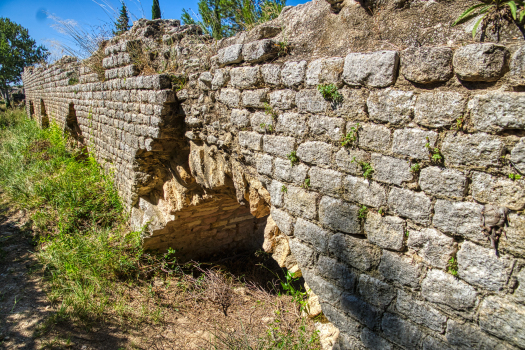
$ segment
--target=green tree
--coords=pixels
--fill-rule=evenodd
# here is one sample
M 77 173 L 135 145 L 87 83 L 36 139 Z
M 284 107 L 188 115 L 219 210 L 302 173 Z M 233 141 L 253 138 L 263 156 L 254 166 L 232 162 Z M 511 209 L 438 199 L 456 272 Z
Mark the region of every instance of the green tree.
M 160 19 L 161 17 L 161 12 L 159 2 L 159 0 L 153 0 L 152 11 L 152 19 Z
M 115 23 L 115 29 L 113 32 L 114 35 L 119 35 L 129 30 L 130 29 L 128 11 L 126 6 L 124 2 L 122 2 L 122 4 L 119 17 Z
M 49 54 L 47 49 L 41 45 L 37 46 L 35 40 L 31 39 L 28 33 L 28 30 L 6 18 L 0 17 L 0 91 L 9 106 L 10 103 L 8 91 L 10 86 L 21 82 L 21 76 L 24 67 L 43 61 L 47 58 Z

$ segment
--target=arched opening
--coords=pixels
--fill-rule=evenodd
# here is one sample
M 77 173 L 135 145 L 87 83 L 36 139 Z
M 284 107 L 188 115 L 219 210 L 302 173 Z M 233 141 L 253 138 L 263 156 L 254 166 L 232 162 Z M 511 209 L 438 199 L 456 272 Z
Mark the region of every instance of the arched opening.
M 32 101 L 30 101 L 29 110 L 30 114 L 30 118 L 33 119 L 34 117 L 35 112 L 34 111 L 34 105 Z
M 83 144 L 84 140 L 82 134 L 82 132 L 79 126 L 73 102 L 69 104 L 68 114 L 66 118 L 65 129 L 72 137 L 78 144 Z
M 43 100 L 40 100 L 40 123 L 42 128 L 48 128 L 49 126 L 49 119 L 46 110 L 45 105 Z

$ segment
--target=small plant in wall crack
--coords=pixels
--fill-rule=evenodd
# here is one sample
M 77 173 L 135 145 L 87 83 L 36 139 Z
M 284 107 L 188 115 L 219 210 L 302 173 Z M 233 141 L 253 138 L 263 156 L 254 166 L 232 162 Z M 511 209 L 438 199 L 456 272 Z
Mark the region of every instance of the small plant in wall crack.
M 362 205 L 359 210 L 358 213 L 358 219 L 365 220 L 367 216 L 368 211 L 368 207 L 364 205 Z
M 310 188 L 310 178 L 306 178 L 301 186 L 301 187 L 306 189 L 309 188 Z
M 271 133 L 273 132 L 273 128 L 272 124 L 269 124 L 261 123 L 260 126 L 261 129 L 266 132 L 267 131 Z
M 341 146 L 344 147 L 354 144 L 357 140 L 359 128 L 360 128 L 360 124 L 358 122 L 356 125 L 350 128 L 350 132 L 347 133 L 344 137 L 341 143 Z
M 462 130 L 464 123 L 464 116 L 462 116 L 456 119 L 456 123 L 453 127 L 453 129 L 458 131 L 461 130 Z
M 455 276 L 457 276 L 458 272 L 458 266 L 457 259 L 453 257 L 451 257 L 448 262 L 447 268 L 447 272 L 452 275 Z
M 508 175 L 510 179 L 514 181 L 517 180 L 521 179 L 521 175 L 517 174 L 510 173 L 509 175 Z
M 270 104 L 266 103 L 264 103 L 265 112 L 266 114 L 271 116 L 273 119 L 277 119 L 278 115 L 277 113 Z
M 410 171 L 413 173 L 419 173 L 421 169 L 420 170 L 420 165 L 417 163 L 413 164 L 410 168 Z
M 299 159 L 296 154 L 296 151 L 291 151 L 291 153 L 287 155 L 287 158 L 290 160 L 292 168 L 294 165 L 294 164 L 299 162 Z
M 427 142 L 425 145 L 425 146 L 429 151 L 429 156 L 432 162 L 437 163 L 438 163 L 442 162 L 443 158 L 443 157 L 439 149 L 440 148 L 434 147 L 433 149 L 430 145 L 429 137 L 426 137 Z
M 317 89 L 321 94 L 325 100 L 333 102 L 341 102 L 343 98 L 343 97 L 339 92 L 337 88 L 334 84 L 321 84 L 317 86 Z
M 281 190 L 282 193 L 287 193 L 287 187 L 284 185 L 282 185 Z
M 371 165 L 372 164 L 362 161 L 358 161 L 354 156 L 352 161 L 352 163 L 356 163 L 360 165 L 361 169 L 363 172 L 363 178 L 367 179 L 371 179 L 374 172 L 374 170 Z

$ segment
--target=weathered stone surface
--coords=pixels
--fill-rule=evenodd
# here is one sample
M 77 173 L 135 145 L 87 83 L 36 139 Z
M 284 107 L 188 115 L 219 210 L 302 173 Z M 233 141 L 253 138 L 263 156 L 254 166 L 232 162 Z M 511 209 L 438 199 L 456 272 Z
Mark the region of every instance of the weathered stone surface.
M 444 269 L 446 269 L 448 262 L 451 257 L 457 250 L 457 244 L 454 239 L 445 235 L 434 229 L 428 228 L 418 230 L 409 230 L 409 237 L 407 243 L 408 247 L 416 251 L 421 258 L 430 265 Z
M 298 262 L 301 269 L 305 269 L 314 263 L 315 254 L 314 250 L 307 245 L 300 242 L 299 240 L 290 238 L 289 241 L 289 246 L 292 254 Z
M 474 288 L 464 282 L 440 270 L 434 269 L 427 272 L 427 274 L 421 285 L 421 294 L 425 299 L 434 303 L 450 307 L 457 310 L 470 309 L 474 307 L 478 304 L 477 294 Z
M 283 194 L 282 189 L 283 183 L 275 180 L 273 180 L 270 184 L 268 188 L 271 198 L 271 202 L 272 206 L 281 207 L 283 204 Z
M 260 151 L 261 149 L 262 137 L 263 136 L 259 134 L 254 132 L 239 132 L 239 144 L 243 147 L 245 147 L 253 150 Z
M 333 305 L 338 304 L 342 294 L 343 294 L 343 290 L 322 278 L 322 277 L 315 275 L 312 270 L 306 270 L 302 272 L 305 280 L 308 285 L 315 294 L 318 295 L 321 301 L 326 302 Z
M 468 239 L 478 242 L 486 242 L 487 240 L 481 231 L 482 219 L 482 206 L 478 204 L 470 202 L 458 202 L 443 200 L 437 200 L 434 207 L 433 225 L 446 233 L 457 235 L 460 235 Z
M 267 64 L 260 66 L 260 70 L 263 81 L 267 84 L 275 86 L 280 85 L 281 78 L 280 77 L 281 67 L 280 65 L 272 64 Z
M 293 234 L 294 221 L 292 216 L 289 215 L 289 214 L 282 210 L 272 207 L 270 211 L 271 216 L 274 221 L 277 225 L 280 231 L 284 233 L 289 236 Z
M 449 126 L 455 124 L 456 120 L 464 115 L 468 98 L 463 94 L 452 92 L 434 92 L 432 93 L 423 93 L 418 96 L 415 106 L 414 113 L 414 121 L 419 124 L 424 126 L 436 128 Z
M 233 86 L 237 88 L 244 89 L 253 88 L 257 86 L 261 79 L 259 66 L 253 67 L 242 67 L 232 68 L 230 71 L 230 78 L 231 76 L 230 82 Z
M 308 163 L 324 165 L 328 165 L 331 163 L 332 147 L 330 144 L 325 143 L 317 141 L 312 141 L 303 143 L 298 147 L 297 152 L 297 157 L 301 160 Z
M 351 149 L 343 147 L 335 154 L 335 161 L 338 167 L 342 170 L 353 175 L 362 175 L 363 172 L 358 162 L 361 161 L 368 161 L 368 155 L 366 152 L 359 149 Z M 356 161 L 353 160 L 355 156 Z
M 525 138 L 521 138 L 518 143 L 514 146 L 511 152 L 510 160 L 513 164 L 520 172 L 525 173 Z
M 510 74 L 509 72 L 510 80 L 516 85 L 525 85 L 525 45 L 523 45 L 516 50 L 512 56 L 510 64 Z
M 499 250 L 502 251 L 517 255 L 521 257 L 525 257 L 525 216 L 522 214 L 512 213 L 507 216 L 508 222 L 508 227 L 505 228 L 506 232 L 506 239 L 504 238 L 499 240 Z M 524 281 L 524 288 L 525 286 L 525 279 Z
M 425 146 L 428 142 L 430 147 L 434 148 L 436 143 L 438 134 L 432 131 L 426 131 L 419 129 L 396 129 L 394 133 L 392 145 L 392 153 L 407 156 L 416 159 L 428 159 L 430 152 Z
M 397 70 L 399 63 L 399 54 L 395 51 L 380 51 L 371 53 L 352 53 L 346 56 L 344 65 L 343 78 L 344 82 L 353 86 L 359 86 L 363 85 L 373 87 L 385 87 L 394 84 L 396 78 Z
M 336 196 L 340 196 L 342 192 L 342 178 L 343 174 L 333 170 L 314 167 L 309 170 L 310 182 L 310 186 L 314 189 L 318 190 L 323 193 L 330 194 Z
M 273 154 L 285 158 L 295 149 L 295 139 L 291 137 L 279 136 L 264 135 L 263 140 L 263 150 L 268 153 Z
M 451 169 L 444 169 L 437 167 L 431 166 L 421 170 L 419 178 L 419 184 L 422 190 L 429 194 L 445 196 L 458 198 L 462 198 L 465 194 L 467 179 L 463 173 L 459 171 Z
M 498 80 L 503 74 L 506 58 L 508 54 L 504 46 L 487 43 L 485 44 L 471 44 L 457 49 L 454 55 L 453 62 L 455 72 L 459 79 L 466 81 L 484 81 L 488 82 Z
M 428 336 L 423 340 L 423 344 L 422 349 L 425 350 L 454 350 L 447 342 L 432 336 Z
M 386 127 L 381 125 L 371 124 L 364 124 L 360 126 L 359 135 L 359 146 L 371 149 L 377 151 L 381 151 L 386 148 L 390 146 L 391 137 L 391 131 Z M 351 126 L 355 126 L 355 123 L 348 123 L 346 130 L 349 131 Z
M 365 239 L 361 239 L 340 233 L 330 236 L 329 247 L 330 253 L 349 265 L 361 270 L 368 270 L 375 267 L 379 264 L 381 250 L 369 243 Z
M 482 301 L 480 308 L 480 326 L 482 330 L 498 337 L 504 339 L 517 346 L 523 348 L 525 341 L 525 307 L 522 305 L 515 304 L 497 296 L 489 296 Z
M 230 76 L 229 75 L 229 71 L 226 69 L 216 69 L 213 78 L 211 82 L 211 88 L 212 90 L 216 90 L 223 87 L 229 80 Z
M 420 47 L 418 48 L 410 48 L 401 52 L 401 72 L 406 79 L 415 83 L 424 84 L 443 82 L 447 81 L 453 76 L 452 63 L 453 51 L 447 47 Z
M 525 305 L 525 268 L 521 268 L 521 271 L 516 275 L 519 285 L 512 296 L 516 301 L 521 303 Z
M 252 130 L 256 131 L 260 133 L 264 133 L 269 132 L 269 128 L 273 128 L 273 121 L 272 117 L 262 112 L 257 112 L 252 114 L 250 118 L 250 122 L 252 129 Z
M 307 61 L 293 62 L 288 61 L 282 66 L 281 73 L 281 82 L 284 86 L 291 87 L 298 86 L 303 83 L 305 76 Z
M 454 347 L 454 349 L 466 350 L 470 349 L 489 350 L 510 350 L 515 348 L 505 345 L 495 338 L 493 338 L 483 332 L 477 327 L 467 324 L 463 324 L 453 320 L 449 319 L 447 323 L 447 329 L 446 336 L 448 343 Z
M 286 110 L 290 109 L 295 106 L 295 97 L 296 93 L 292 90 L 287 89 L 285 90 L 278 90 L 274 91 L 269 94 L 270 104 L 271 107 L 280 109 L 281 110 Z
M 371 158 L 371 164 L 374 171 L 372 178 L 377 181 L 400 185 L 404 182 L 412 181 L 413 176 L 410 170 L 410 164 L 405 160 L 384 156 L 382 154 L 372 153 Z
M 243 91 L 242 95 L 242 103 L 244 107 L 263 108 L 267 102 L 267 96 L 269 89 L 259 89 L 257 90 L 251 90 Z
M 406 256 L 397 254 L 383 249 L 383 256 L 382 254 L 379 270 L 383 277 L 389 280 L 411 287 L 416 287 L 419 285 L 419 281 L 422 275 L 422 266 L 414 262 Z
M 346 316 L 343 312 L 329 304 L 325 302 L 321 302 L 323 313 L 340 331 L 345 333 L 354 337 L 359 337 L 363 326 L 357 321 L 352 318 Z
M 373 329 L 379 326 L 381 319 L 381 311 L 377 308 L 368 304 L 354 295 L 348 293 L 344 293 L 341 298 L 341 306 L 342 310 L 356 319 L 368 327 Z
M 261 174 L 271 176 L 273 173 L 273 157 L 272 157 L 268 155 L 263 155 L 259 157 L 258 156 L 256 163 L 256 167 L 259 174 Z
M 205 72 L 201 73 L 198 80 L 199 82 L 198 84 L 200 89 L 207 91 L 211 88 L 211 84 L 213 77 L 213 75 L 209 72 Z
M 321 255 L 318 260 L 316 267 L 318 274 L 326 278 L 333 280 L 335 284 L 344 289 L 352 291 L 356 283 L 357 278 L 354 273 L 349 270 L 345 265 L 337 262 L 337 260 Z
M 364 345 L 369 349 L 393 350 L 394 349 L 393 345 L 383 338 L 374 333 L 367 328 L 364 328 L 360 338 Z
M 302 114 L 296 113 L 285 113 L 279 115 L 277 119 L 278 123 L 277 122 L 276 132 L 282 132 L 296 136 L 302 137 L 307 131 L 306 116 Z
M 520 210 L 525 208 L 525 180 L 513 180 L 506 178 L 497 177 L 481 172 L 474 172 L 472 175 L 472 195 L 475 200 L 484 203 L 494 203 L 508 208 L 514 210 Z
M 446 165 L 473 166 L 473 167 L 484 168 L 488 166 L 498 166 L 500 158 L 504 150 L 504 145 L 500 139 L 494 136 L 483 133 L 479 133 L 468 135 L 451 131 L 447 133 L 443 143 L 441 151 L 444 156 Z
M 473 129 L 474 131 L 497 132 L 509 129 L 525 129 L 525 97 L 522 93 L 512 92 L 490 92 L 483 95 L 476 95 L 468 102 L 468 108 L 470 111 Z
M 385 188 L 376 182 L 374 182 L 352 176 L 346 176 L 343 180 L 343 185 L 345 190 L 343 197 L 347 200 L 357 202 L 364 205 L 378 208 L 381 206 L 386 204 L 386 199 L 387 197 Z
M 510 275 L 513 265 L 512 261 L 505 258 L 499 258 L 494 254 L 494 250 L 489 248 L 483 248 L 466 240 L 462 245 L 457 254 L 458 268 L 458 276 L 471 284 L 479 286 L 487 290 L 498 291 L 504 288 Z
M 385 309 L 391 302 L 395 296 L 395 289 L 390 285 L 386 283 L 375 278 L 365 274 L 361 274 L 359 277 L 359 281 L 357 289 L 363 300 L 371 304 L 380 308 Z
M 317 194 L 309 192 L 301 188 L 293 186 L 289 186 L 286 191 L 284 195 L 284 207 L 293 214 L 299 216 L 309 219 L 317 219 L 317 208 L 316 204 Z
M 401 290 L 397 290 L 397 298 L 395 307 L 397 311 L 409 317 L 409 319 L 417 323 L 425 326 L 433 330 L 441 333 L 445 330 L 447 318 L 438 311 L 430 306 L 425 302 L 416 299 L 409 294 Z
M 309 117 L 308 124 L 310 129 L 310 133 L 317 136 L 327 136 L 330 140 L 335 141 L 341 141 L 343 137 L 343 133 L 345 122 L 342 118 L 332 118 L 314 115 Z
M 278 44 L 274 40 L 268 39 L 264 39 L 245 44 L 244 45 L 242 50 L 242 54 L 245 61 L 252 63 L 260 62 L 271 59 L 277 55 L 280 49 Z
M 383 217 L 376 213 L 369 211 L 364 226 L 364 231 L 369 241 L 377 245 L 382 248 L 399 251 L 403 249 L 403 243 L 405 232 L 405 221 L 401 218 L 390 216 Z
M 229 107 L 238 107 L 240 101 L 241 95 L 240 91 L 235 89 L 221 89 L 219 94 L 217 98 L 218 101 L 221 102 Z
M 303 113 L 307 112 L 314 113 L 323 113 L 327 111 L 329 107 L 329 104 L 316 89 L 305 89 L 297 92 L 296 97 L 296 104 L 299 111 Z
M 242 109 L 244 110 L 238 109 L 233 109 L 231 113 L 230 120 L 231 123 L 236 126 L 240 127 L 240 128 L 248 126 L 250 124 L 250 120 L 249 116 L 250 114 L 248 110 Z
M 406 189 L 402 189 L 394 187 L 389 193 L 388 204 L 391 210 L 401 216 L 409 218 L 419 223 L 426 224 L 430 223 L 431 209 L 431 199 L 424 194 L 425 193 L 411 191 Z
M 237 63 L 242 62 L 243 57 L 242 56 L 242 51 L 243 45 L 241 44 L 236 44 L 219 50 L 218 53 L 218 61 L 220 65 L 225 65 Z
M 361 233 L 360 221 L 358 218 L 358 214 L 359 208 L 355 205 L 347 203 L 341 200 L 326 196 L 324 196 L 319 203 L 319 221 L 323 224 L 334 230 L 348 233 L 357 234 Z
M 308 172 L 308 167 L 303 164 L 299 164 L 292 166 L 289 160 L 282 159 L 277 157 L 274 162 L 275 167 L 274 176 L 276 178 L 288 182 L 292 182 L 301 185 L 304 181 Z
M 393 342 L 409 349 L 419 349 L 424 335 L 418 327 L 413 323 L 393 314 L 385 313 L 381 325 L 384 335 Z
M 372 120 L 382 122 L 387 122 L 395 125 L 404 124 L 410 121 L 413 116 L 416 97 L 412 91 L 405 91 L 390 89 L 373 91 L 368 98 L 367 103 L 369 115 Z
M 361 121 L 366 120 L 367 116 L 367 107 L 366 103 L 370 92 L 366 89 L 354 89 L 344 88 L 339 91 L 343 98 L 342 100 L 343 101 L 331 106 L 335 108 L 334 113 L 338 116 L 344 117 L 346 120 Z
M 310 243 L 318 253 L 326 253 L 330 233 L 320 227 L 301 218 L 298 218 L 295 224 L 294 231 L 294 235 L 302 241 Z M 314 292 L 318 294 L 315 290 Z
M 306 85 L 312 87 L 316 87 L 320 84 L 338 84 L 341 80 L 341 75 L 343 71 L 344 59 L 339 57 L 334 57 L 332 58 L 323 58 L 315 60 L 309 63 L 306 72 Z

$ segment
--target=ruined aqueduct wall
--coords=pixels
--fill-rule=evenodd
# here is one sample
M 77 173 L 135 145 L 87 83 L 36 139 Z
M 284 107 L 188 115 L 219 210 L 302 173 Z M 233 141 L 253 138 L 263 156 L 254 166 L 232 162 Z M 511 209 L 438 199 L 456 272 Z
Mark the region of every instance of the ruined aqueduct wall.
M 339 328 L 341 349 L 525 349 L 525 180 L 510 180 L 509 174 L 525 174 L 525 46 L 521 44 L 456 44 L 383 49 L 324 56 L 303 48 L 300 54 L 286 54 L 282 44 L 287 22 L 316 9 L 325 16 L 342 16 L 330 13 L 327 3 L 319 1 L 285 11 L 278 20 L 218 43 L 198 35 L 195 27 L 178 25 L 177 21 L 138 21 L 130 33 L 111 40 L 104 49 L 105 78 L 70 58 L 48 67 L 26 70 L 23 77 L 29 113 L 43 125 L 53 120 L 92 150 L 103 167 L 115 171 L 115 181 L 132 214 L 132 223 L 136 228 L 149 224 L 144 246 L 155 249 L 176 248 L 185 257 L 259 247 L 263 245 L 287 268 L 299 268 L 307 284 L 320 299 L 324 315 Z M 497 229 L 507 217 L 506 237 L 500 238 L 497 257 L 483 229 L 496 215 Z M 147 74 L 131 44 L 142 42 L 142 52 L 157 51 L 149 56 L 152 72 L 166 70 L 176 61 L 177 74 Z M 329 102 L 316 88 L 323 84 L 334 84 L 343 97 Z M 288 157 L 294 152 L 298 160 L 292 164 Z M 365 178 L 367 166 L 374 170 L 370 177 Z M 450 266 L 451 257 L 457 260 L 457 267 Z M 441 159 L 432 160 L 433 153 L 440 153 Z M 349 143 L 341 145 L 347 134 Z

